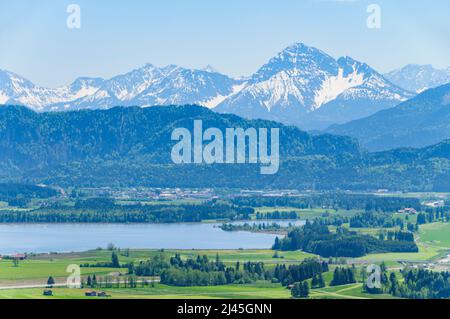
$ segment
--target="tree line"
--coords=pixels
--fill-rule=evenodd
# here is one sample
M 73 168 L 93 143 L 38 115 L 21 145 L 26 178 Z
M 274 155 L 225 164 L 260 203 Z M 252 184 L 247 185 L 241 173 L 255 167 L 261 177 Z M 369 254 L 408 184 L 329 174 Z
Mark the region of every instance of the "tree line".
M 249 219 L 250 215 L 254 212 L 253 208 L 247 207 L 240 207 L 225 201 L 215 200 L 205 202 L 198 204 L 154 205 L 144 205 L 140 204 L 132 205 L 116 205 L 112 199 L 102 199 L 78 200 L 73 207 L 59 204 L 55 204 L 47 207 L 25 212 L 21 211 L 10 211 L 0 214 L 0 223 L 24 223 L 28 222 L 41 223 L 69 223 L 73 222 L 82 223 L 164 223 L 187 222 L 200 222 L 204 220 L 213 220 L 217 219 L 238 220 Z
M 388 196 L 379 196 L 368 194 L 351 194 L 336 192 L 325 193 L 299 196 L 276 196 L 272 197 L 258 196 L 249 197 L 245 196 L 237 197 L 232 200 L 233 203 L 240 206 L 261 207 L 292 207 L 300 209 L 316 208 L 339 209 L 349 210 L 352 209 L 357 209 L 369 211 L 394 212 L 406 208 L 413 208 L 419 211 L 422 206 L 418 198 L 412 198 Z

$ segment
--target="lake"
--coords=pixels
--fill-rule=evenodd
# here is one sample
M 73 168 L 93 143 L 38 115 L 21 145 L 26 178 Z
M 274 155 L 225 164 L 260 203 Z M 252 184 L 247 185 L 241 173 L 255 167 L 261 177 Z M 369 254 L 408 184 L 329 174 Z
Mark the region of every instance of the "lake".
M 270 234 L 243 232 L 226 232 L 216 227 L 221 224 L 197 223 L 187 224 L 186 223 L 175 224 L 0 224 L 0 254 L 7 254 L 31 252 L 38 253 L 83 251 L 101 247 L 105 248 L 110 242 L 120 248 L 150 249 L 255 249 L 265 249 L 270 248 L 274 241 L 276 235 Z M 248 223 L 275 222 L 284 226 L 289 224 L 302 225 L 304 221 L 252 221 Z

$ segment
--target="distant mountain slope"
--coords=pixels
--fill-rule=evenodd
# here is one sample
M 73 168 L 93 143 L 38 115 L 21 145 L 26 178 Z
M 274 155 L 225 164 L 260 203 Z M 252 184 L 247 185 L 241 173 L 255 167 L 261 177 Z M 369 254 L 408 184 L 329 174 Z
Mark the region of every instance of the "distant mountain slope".
M 351 136 L 356 138 L 366 147 L 371 150 L 385 150 L 400 147 L 421 147 L 437 143 L 445 139 L 450 138 L 450 83 L 437 88 L 428 90 L 414 98 L 388 110 L 381 111 L 369 117 L 341 125 L 331 127 L 327 132 L 334 134 L 345 135 Z
M 400 87 L 410 91 L 419 93 L 431 88 L 437 87 L 445 84 L 450 83 L 450 67 L 446 69 L 436 69 L 431 65 L 415 65 L 411 64 L 399 69 L 388 73 L 384 75 L 386 78 Z
M 210 67 L 203 70 L 186 69 L 173 65 L 161 68 L 147 64 L 140 68 L 108 80 L 97 78 L 80 78 L 68 86 L 52 89 L 39 87 L 22 77 L 7 71 L 0 71 L 0 104 L 19 104 L 28 106 L 37 111 L 59 111 L 83 109 L 105 109 L 120 105 L 127 106 L 144 106 L 182 104 L 199 104 L 209 107 L 214 107 L 229 95 L 239 89 L 240 81 L 216 72 Z
M 384 188 L 395 190 L 450 190 L 450 183 L 445 182 L 450 174 L 450 143 L 442 143 L 431 148 L 398 150 L 379 153 L 367 153 L 361 150 L 357 142 L 351 138 L 326 134 L 315 136 L 275 122 L 256 120 L 251 121 L 232 115 L 219 114 L 198 106 L 170 106 L 146 108 L 131 107 L 127 108 L 118 107 L 107 110 L 86 110 L 74 112 L 36 113 L 24 107 L 6 106 L 0 109 L 0 181 L 35 183 L 65 186 L 147 186 L 172 187 L 288 188 L 332 190 L 340 189 L 369 190 Z M 260 175 L 260 165 L 248 164 L 228 164 L 214 165 L 192 164 L 176 165 L 171 162 L 170 151 L 175 142 L 170 139 L 173 128 L 182 127 L 192 129 L 194 119 L 203 119 L 203 128 L 216 127 L 224 130 L 229 127 L 280 128 L 280 169 L 276 175 Z
M 349 57 L 344 57 L 336 60 L 321 50 L 299 43 L 286 48 L 255 73 L 240 92 L 231 96 L 219 105 L 215 110 L 224 113 L 231 113 L 248 118 L 261 118 L 279 121 L 283 123 L 298 125 L 303 128 L 310 129 L 325 128 L 333 123 L 341 123 L 372 114 L 382 109 L 392 107 L 414 95 L 394 85 L 366 64 L 357 61 Z
M 42 111 L 46 109 L 48 105 L 55 103 L 60 103 L 65 101 L 69 101 L 85 97 L 95 93 L 103 83 L 103 79 L 99 78 L 79 78 L 72 83 L 71 85 L 54 89 L 38 87 L 26 79 L 14 73 L 6 71 L 0 70 L 0 104 L 20 104 L 30 106 L 35 110 Z

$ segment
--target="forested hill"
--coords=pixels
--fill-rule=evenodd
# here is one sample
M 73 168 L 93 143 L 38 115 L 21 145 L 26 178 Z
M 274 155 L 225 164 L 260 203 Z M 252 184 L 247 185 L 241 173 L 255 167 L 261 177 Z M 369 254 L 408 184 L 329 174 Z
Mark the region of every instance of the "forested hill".
M 398 150 L 381 153 L 366 153 L 359 147 L 357 142 L 351 138 L 328 135 L 313 136 L 294 127 L 283 126 L 279 123 L 259 120 L 249 121 L 233 115 L 218 114 L 199 106 L 171 106 L 144 108 L 115 108 L 107 110 L 89 110 L 74 112 L 50 113 L 36 113 L 24 107 L 4 106 L 0 108 L 0 181 L 43 183 L 53 185 L 100 186 L 105 185 L 116 186 L 219 187 L 327 189 L 371 189 L 386 188 L 400 190 L 449 190 L 450 158 L 449 142 L 429 148 L 418 150 Z M 174 128 L 185 127 L 192 132 L 194 119 L 202 119 L 204 129 L 211 127 L 224 128 L 280 127 L 280 171 L 274 175 L 260 175 L 260 165 L 225 164 L 217 165 L 200 165 L 196 164 L 176 165 L 171 162 L 170 152 L 175 142 L 171 141 L 171 135 Z
M 334 134 L 352 136 L 356 138 L 367 148 L 374 151 L 385 150 L 401 147 L 422 147 L 434 144 L 446 139 L 450 138 L 450 83 L 431 89 L 425 91 L 414 98 L 404 102 L 397 106 L 379 112 L 371 116 L 340 125 L 332 126 L 327 132 Z

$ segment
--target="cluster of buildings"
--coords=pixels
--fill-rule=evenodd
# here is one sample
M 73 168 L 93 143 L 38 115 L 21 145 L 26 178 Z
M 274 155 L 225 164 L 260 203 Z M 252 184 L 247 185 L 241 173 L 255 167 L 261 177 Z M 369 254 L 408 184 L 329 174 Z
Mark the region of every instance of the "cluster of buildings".
M 94 291 L 86 291 L 85 294 L 86 297 L 111 297 L 111 295 L 107 294 L 108 293 L 102 291 L 98 292 Z M 43 292 L 43 296 L 53 296 L 53 291 L 50 289 L 45 289 Z
M 239 194 L 241 196 L 252 196 L 273 197 L 282 197 L 287 196 L 289 197 L 302 196 L 301 192 L 297 190 L 241 190 Z
M 168 200 L 191 199 L 211 199 L 217 196 L 212 189 L 192 189 L 170 188 L 115 188 L 106 187 L 102 188 L 85 188 L 80 191 L 84 194 L 93 197 L 105 197 L 114 198 L 118 200 Z
M 191 199 L 208 200 L 218 198 L 218 194 L 215 190 L 210 188 L 200 189 L 165 188 L 118 188 L 105 187 L 101 188 L 84 188 L 79 190 L 84 196 L 93 197 L 103 197 L 114 198 L 118 200 L 170 200 Z M 231 190 L 225 193 L 221 191 L 221 195 L 226 197 L 243 196 L 261 196 L 265 197 L 298 196 L 302 196 L 301 192 L 297 190 L 237 190 L 235 191 Z
M 445 201 L 443 200 L 438 200 L 436 201 L 432 201 L 423 203 L 425 207 L 426 206 L 432 208 L 437 208 L 446 206 L 445 205 Z
M 398 213 L 404 213 L 408 214 L 413 215 L 417 214 L 417 211 L 413 208 L 405 208 L 400 210 L 399 209 Z
M 27 259 L 27 254 L 12 254 L 8 255 L 0 255 L 0 260 L 4 259 L 17 260 L 23 260 Z

